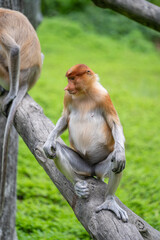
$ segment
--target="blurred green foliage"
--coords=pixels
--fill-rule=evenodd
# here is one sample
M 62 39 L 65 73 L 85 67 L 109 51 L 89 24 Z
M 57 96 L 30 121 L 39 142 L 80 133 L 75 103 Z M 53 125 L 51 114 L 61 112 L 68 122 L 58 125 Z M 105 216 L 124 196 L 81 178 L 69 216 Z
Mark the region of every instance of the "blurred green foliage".
M 42 0 L 41 2 L 42 12 L 44 15 L 51 16 L 59 14 L 67 14 L 74 11 L 83 11 L 86 7 L 89 4 L 90 0 L 56 0 Z
M 123 126 L 126 139 L 126 151 L 127 165 L 119 188 L 116 194 L 121 200 L 126 205 L 150 224 L 154 227 L 160 230 L 160 208 L 159 204 L 160 194 L 160 178 L 159 169 L 160 161 L 159 138 L 160 120 L 159 122 L 160 110 L 160 80 L 159 82 L 160 70 L 159 64 L 160 58 L 160 53 L 156 51 L 153 45 L 145 39 L 143 34 L 137 30 L 133 31 L 122 39 L 114 39 L 109 36 L 96 34 L 94 31 L 89 31 L 79 22 L 70 20 L 70 17 L 62 16 L 56 16 L 53 18 L 45 18 L 38 30 L 38 35 L 41 43 L 42 51 L 45 56 L 41 77 L 34 88 L 30 92 L 31 96 L 42 106 L 46 115 L 55 123 L 61 115 L 63 107 L 63 102 L 64 88 L 67 83 L 65 77 L 65 72 L 73 65 L 80 63 L 85 63 L 95 71 L 100 77 L 102 85 L 108 90 L 120 117 Z M 41 167 L 34 158 L 20 138 L 19 150 L 18 169 L 18 184 L 17 191 L 18 195 L 17 210 L 17 226 L 18 238 L 22 240 L 90 240 L 90 238 L 87 233 L 75 217 L 71 209 Z M 67 131 L 63 135 L 64 141 L 69 144 Z
M 146 0 L 150 2 L 151 2 L 151 3 L 156 5 L 159 6 L 160 6 L 160 1 L 158 0 Z
M 101 34 L 108 35 L 117 39 L 121 39 L 131 33 L 137 31 L 141 32 L 147 40 L 158 41 L 160 38 L 160 34 L 157 32 L 141 25 L 115 12 L 108 9 L 102 9 L 95 6 L 91 0 L 42 0 L 42 13 L 46 16 L 51 16 L 64 15 L 71 19 L 71 20 L 76 21 L 83 25 L 87 32 L 93 30 Z M 152 0 L 152 2 L 159 3 L 159 0 Z

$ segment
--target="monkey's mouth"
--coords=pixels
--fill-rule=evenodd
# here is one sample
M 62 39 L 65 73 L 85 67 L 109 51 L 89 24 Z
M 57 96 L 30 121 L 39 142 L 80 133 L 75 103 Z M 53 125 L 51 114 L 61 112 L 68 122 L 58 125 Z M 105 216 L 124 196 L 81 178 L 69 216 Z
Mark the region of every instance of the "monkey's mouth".
M 73 95 L 72 94 L 74 95 L 75 94 L 78 92 L 74 90 L 70 91 L 72 90 L 68 90 L 69 94 Z

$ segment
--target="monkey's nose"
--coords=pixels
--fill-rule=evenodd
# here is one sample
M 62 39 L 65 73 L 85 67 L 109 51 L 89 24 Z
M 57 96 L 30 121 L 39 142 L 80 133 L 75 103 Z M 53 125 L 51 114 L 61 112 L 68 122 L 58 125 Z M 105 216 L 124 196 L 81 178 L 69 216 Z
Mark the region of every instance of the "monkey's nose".
M 68 86 L 67 85 L 64 89 L 64 91 L 67 91 L 68 90 Z

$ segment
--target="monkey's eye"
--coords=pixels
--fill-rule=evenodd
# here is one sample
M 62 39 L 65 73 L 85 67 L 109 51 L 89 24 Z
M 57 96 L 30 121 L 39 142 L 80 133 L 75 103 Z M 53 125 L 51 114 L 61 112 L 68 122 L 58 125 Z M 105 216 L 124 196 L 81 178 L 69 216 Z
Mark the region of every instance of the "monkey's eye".
M 76 78 L 74 77 L 70 77 L 69 80 L 74 80 Z

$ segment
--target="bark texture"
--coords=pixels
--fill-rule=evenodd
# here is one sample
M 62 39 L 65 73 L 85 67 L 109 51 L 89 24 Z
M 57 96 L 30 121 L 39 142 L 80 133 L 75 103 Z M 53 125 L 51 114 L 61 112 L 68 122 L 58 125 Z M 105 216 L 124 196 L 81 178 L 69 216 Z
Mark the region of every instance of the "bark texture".
M 32 153 L 62 194 L 69 203 L 78 219 L 88 232 L 93 239 L 100 240 L 160 240 L 160 233 L 120 202 L 117 197 L 117 201 L 121 207 L 127 211 L 129 218 L 129 223 L 124 223 L 116 218 L 116 217 L 112 212 L 108 211 L 102 211 L 99 213 L 95 213 L 95 208 L 104 201 L 104 195 L 107 185 L 100 181 L 92 178 L 88 178 L 88 181 L 91 193 L 89 199 L 80 199 L 74 194 L 74 190 L 72 185 L 58 170 L 55 166 L 54 161 L 45 157 L 42 147 L 47 138 L 49 133 L 54 127 L 53 123 L 44 115 L 41 107 L 27 94 L 18 108 L 15 117 L 14 124 L 16 129 L 23 139 Z M 0 105 L 2 100 L 2 96 L 0 99 Z M 63 142 L 62 141 L 59 137 L 59 141 Z
M 41 12 L 40 7 L 41 0 L 33 0 L 35 1 L 27 0 L 21 0 L 21 3 L 22 7 L 21 12 L 23 12 L 28 18 L 30 22 L 31 22 L 35 29 L 36 29 L 41 22 L 42 20 L 42 16 Z
M 22 11 L 22 0 L 0 0 L 0 7 L 12 9 L 13 10 Z
M 160 7 L 157 6 L 147 1 L 143 0 L 97 0 L 92 0 L 96 5 L 102 8 L 109 8 L 121 14 L 142 24 L 155 30 L 160 31 Z
M 15 224 L 16 206 L 16 182 L 17 162 L 17 158 L 18 140 L 18 136 L 17 132 L 14 127 L 12 127 L 11 132 L 11 137 L 9 147 L 8 156 L 7 173 L 6 180 L 7 178 L 6 184 L 5 201 L 4 206 L 4 210 L 2 215 L 0 218 L 0 239 L 3 240 L 9 240 L 13 239 L 16 240 Z M 6 118 L 0 113 L 0 157 L 2 154 L 2 147 L 4 131 L 6 122 Z M 1 166 L 0 164 L 0 168 L 1 170 Z M 0 163 L 1 165 L 1 160 Z
M 35 0 L 33 1 L 29 0 L 0 0 L 0 7 L 7 8 L 14 10 L 20 11 L 21 12 L 25 14 L 34 27 L 36 29 L 41 22 L 42 20 L 42 16 L 40 8 L 41 2 L 41 0 Z

